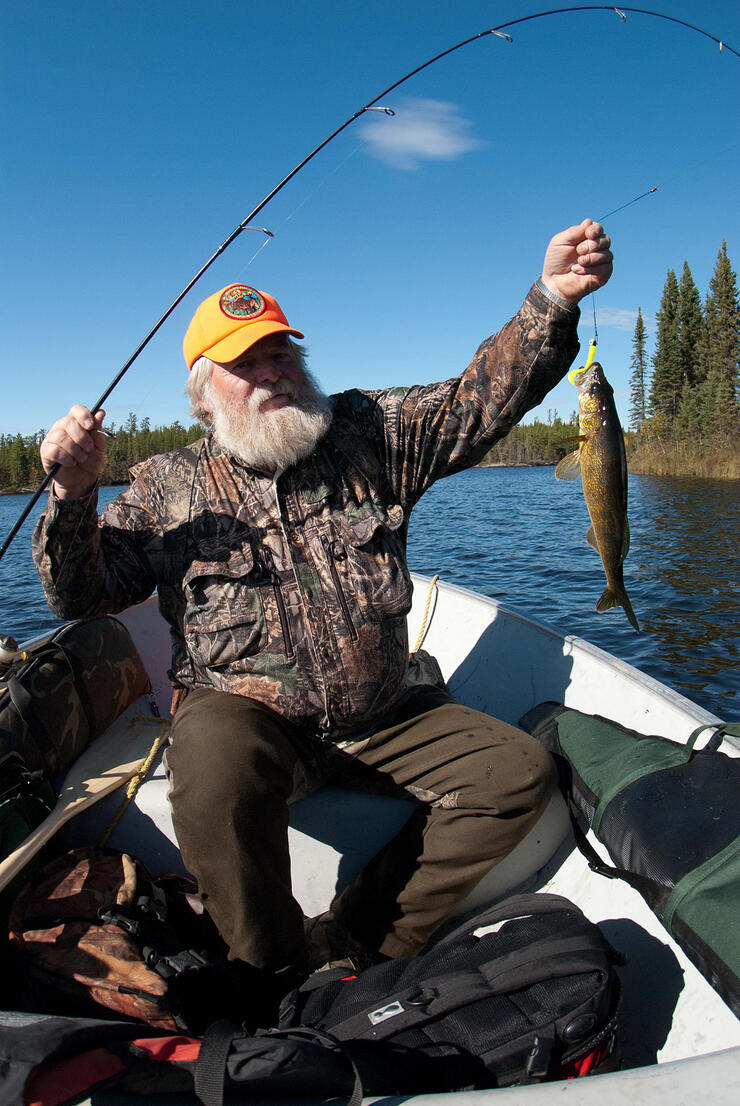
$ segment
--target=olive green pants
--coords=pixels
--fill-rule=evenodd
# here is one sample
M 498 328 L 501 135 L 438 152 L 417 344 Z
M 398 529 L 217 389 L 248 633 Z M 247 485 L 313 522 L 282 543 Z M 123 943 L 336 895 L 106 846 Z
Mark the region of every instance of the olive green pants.
M 185 864 L 197 879 L 203 901 L 229 947 L 231 957 L 272 973 L 288 973 L 305 963 L 302 910 L 292 895 L 288 838 L 289 804 L 300 763 L 309 762 L 327 782 L 396 794 L 416 802 L 413 813 L 396 837 L 373 858 L 352 885 L 342 891 L 331 906 L 335 914 L 358 940 L 389 957 L 415 955 L 481 878 L 521 840 L 544 809 L 556 781 L 552 760 L 537 742 L 518 729 L 456 703 L 446 691 L 421 687 L 382 720 L 383 728 L 341 749 L 317 738 L 255 701 L 208 688 L 190 692 L 175 715 L 167 758 L 174 825 Z

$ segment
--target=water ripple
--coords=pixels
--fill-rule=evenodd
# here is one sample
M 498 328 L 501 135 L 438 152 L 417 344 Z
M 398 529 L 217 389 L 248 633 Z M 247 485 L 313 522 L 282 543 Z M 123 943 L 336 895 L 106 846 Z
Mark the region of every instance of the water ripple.
M 740 481 L 685 480 L 632 476 L 630 482 L 631 549 L 625 565 L 626 586 L 644 633 L 635 634 L 620 608 L 598 616 L 594 609 L 605 584 L 600 558 L 584 541 L 589 522 L 580 483 L 556 483 L 551 467 L 478 469 L 456 475 L 437 484 L 418 505 L 410 523 L 409 558 L 412 568 L 427 575 L 439 571 L 444 579 L 487 594 L 561 632 L 582 636 L 679 690 L 702 705 L 727 718 L 740 717 L 740 571 Z

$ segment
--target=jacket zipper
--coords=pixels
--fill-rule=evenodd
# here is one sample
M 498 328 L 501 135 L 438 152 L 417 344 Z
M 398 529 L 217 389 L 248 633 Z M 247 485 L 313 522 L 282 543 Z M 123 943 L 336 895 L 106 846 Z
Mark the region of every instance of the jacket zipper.
M 284 641 L 287 659 L 292 659 L 295 655 L 294 647 L 280 582 L 274 578 L 273 583 L 273 589 L 277 605 Z
M 346 626 L 352 641 L 358 641 L 358 635 L 336 565 L 333 543 L 323 534 L 321 540 L 324 548 L 335 589 L 340 605 Z
M 272 557 L 268 554 L 264 559 L 265 568 L 269 576 L 277 607 L 285 649 L 286 657 L 290 659 L 294 658 L 295 652 L 280 580 L 274 568 Z

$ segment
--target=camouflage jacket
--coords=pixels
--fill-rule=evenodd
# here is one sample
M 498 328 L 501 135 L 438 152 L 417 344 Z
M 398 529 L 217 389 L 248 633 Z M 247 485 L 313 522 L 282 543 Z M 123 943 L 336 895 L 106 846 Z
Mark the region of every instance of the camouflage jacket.
M 186 686 L 211 686 L 255 698 L 293 720 L 334 736 L 360 729 L 392 704 L 404 687 L 408 664 L 406 620 L 412 593 L 405 551 L 409 515 L 418 498 L 439 478 L 477 464 L 500 438 L 564 376 L 578 349 L 576 328 L 579 312 L 555 302 L 537 282 L 518 313 L 499 333 L 483 342 L 464 374 L 443 383 L 370 392 L 351 390 L 332 397 L 333 419 L 329 432 L 309 458 L 275 478 L 250 469 L 223 451 L 209 437 L 172 453 L 151 458 L 133 471 L 133 484 L 98 516 L 93 499 L 62 503 L 53 496 L 33 535 L 34 557 L 51 609 L 65 619 L 118 611 L 158 591 L 160 608 L 170 627 L 173 646 L 172 680 Z

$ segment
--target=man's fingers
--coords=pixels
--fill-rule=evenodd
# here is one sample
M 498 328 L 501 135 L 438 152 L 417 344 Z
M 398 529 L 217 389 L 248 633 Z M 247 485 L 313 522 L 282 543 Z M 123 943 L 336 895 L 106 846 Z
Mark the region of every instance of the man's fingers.
M 571 272 L 580 273 L 610 266 L 614 260 L 610 249 L 611 241 L 609 236 L 603 234 L 602 229 L 598 224 L 593 224 L 587 229 L 601 231 L 593 237 L 589 236 L 578 243 L 576 247 L 576 260 L 571 266 Z
M 582 223 L 568 227 L 554 236 L 551 244 L 568 245 L 577 246 L 583 239 L 588 226 L 591 224 L 591 220 L 584 220 Z
M 83 466 L 94 457 L 101 459 L 105 449 L 105 439 L 99 431 L 104 417 L 104 412 L 100 411 L 94 417 L 87 408 L 81 405 L 74 405 L 66 416 L 60 419 L 51 427 L 42 444 L 41 451 L 42 461 L 47 469 L 56 463 L 66 468 L 77 466 Z
M 581 226 L 583 230 L 584 237 L 591 239 L 596 239 L 604 236 L 604 231 L 601 224 L 589 219 L 587 219 L 582 222 Z
M 575 264 L 571 266 L 571 272 L 577 275 L 592 275 L 603 276 L 611 273 L 612 267 L 612 262 L 608 262 L 584 265 L 585 264 Z
M 95 424 L 95 419 L 87 407 L 80 404 L 76 404 L 71 407 L 67 417 L 75 420 L 84 430 L 92 430 Z
M 597 251 L 608 251 L 611 245 L 611 240 L 608 235 L 600 234 L 593 237 L 588 236 L 577 243 L 576 248 L 577 253 Z
M 593 252 L 580 256 L 571 266 L 571 271 L 577 271 L 580 269 L 590 269 L 612 264 L 613 258 L 609 251 Z
M 76 436 L 80 431 L 71 426 L 68 431 L 62 428 L 52 429 L 46 437 L 44 444 L 43 455 L 44 459 L 67 467 L 85 463 L 88 459 L 94 448 L 89 435 L 83 432 L 84 438 L 77 440 Z

